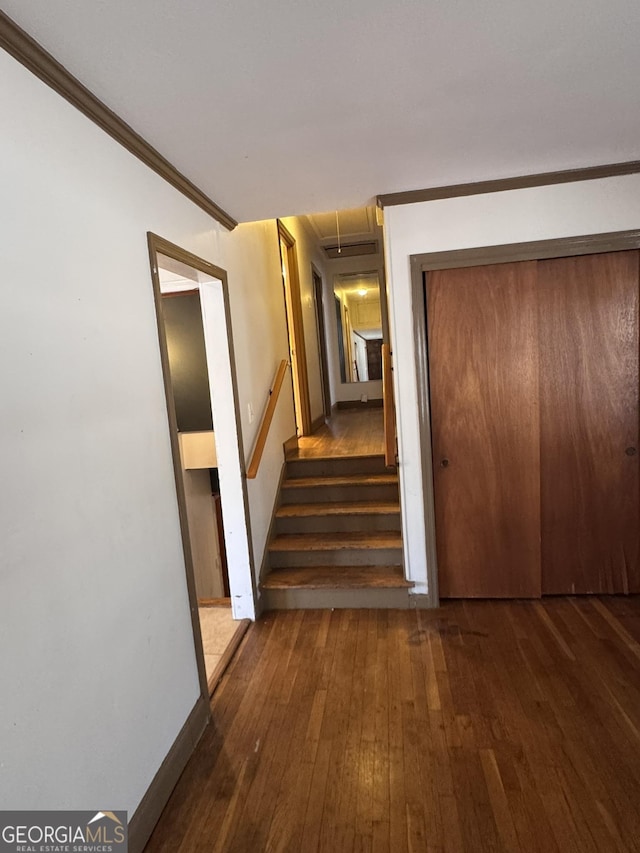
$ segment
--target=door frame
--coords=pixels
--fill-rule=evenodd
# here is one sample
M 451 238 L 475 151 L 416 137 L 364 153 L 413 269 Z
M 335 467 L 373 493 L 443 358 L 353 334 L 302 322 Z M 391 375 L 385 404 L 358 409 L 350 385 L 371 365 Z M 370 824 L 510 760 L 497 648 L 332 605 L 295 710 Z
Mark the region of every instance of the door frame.
M 410 256 L 413 332 L 416 348 L 416 372 L 419 430 L 426 539 L 427 574 L 429 606 L 439 607 L 438 565 L 436 542 L 435 508 L 432 445 L 430 388 L 428 368 L 428 346 L 425 272 L 438 270 L 593 254 L 640 249 L 640 228 L 626 231 L 609 232 L 571 237 L 470 248 L 438 252 L 414 254 Z
M 293 346 L 296 356 L 291 372 L 292 378 L 296 392 L 294 396 L 294 404 L 296 411 L 296 421 L 299 416 L 299 436 L 311 435 L 312 426 L 308 374 L 302 308 L 300 290 L 300 283 L 295 240 L 281 221 L 277 219 L 278 241 L 280 253 L 283 242 L 287 249 L 287 265 L 289 272 L 288 282 L 283 275 L 283 286 L 285 290 L 285 311 L 287 315 L 287 329 L 290 347 Z M 287 302 L 291 303 L 291 316 L 289 317 Z M 296 403 L 296 396 L 299 403 L 299 412 Z M 281 262 L 285 261 L 281 256 Z M 289 297 L 287 301 L 287 292 Z
M 213 426 L 220 425 L 220 409 L 225 411 L 220 437 L 225 440 L 225 447 L 220 456 L 224 469 L 218 468 L 225 481 L 221 490 L 223 510 L 227 510 L 234 546 L 238 550 L 237 568 L 229 578 L 234 619 L 255 618 L 256 588 L 245 471 L 244 454 L 240 421 L 226 271 L 151 232 L 147 236 L 161 364 L 164 384 L 170 441 L 189 604 L 201 693 L 208 704 L 209 696 L 203 650 L 183 479 L 175 407 L 162 309 L 162 301 L 157 256 L 162 255 L 184 264 L 215 281 L 198 284 L 204 316 L 211 314 L 217 316 L 222 346 L 215 356 L 217 373 L 233 404 L 216 407 L 211 389 Z M 205 344 L 209 376 L 213 376 L 211 351 L 206 345 L 207 327 L 205 323 Z
M 319 353 L 319 362 L 324 415 L 329 418 L 331 414 L 331 400 L 327 351 L 326 326 L 324 312 L 324 279 L 312 262 L 311 265 L 311 272 L 314 296 L 314 303 Z

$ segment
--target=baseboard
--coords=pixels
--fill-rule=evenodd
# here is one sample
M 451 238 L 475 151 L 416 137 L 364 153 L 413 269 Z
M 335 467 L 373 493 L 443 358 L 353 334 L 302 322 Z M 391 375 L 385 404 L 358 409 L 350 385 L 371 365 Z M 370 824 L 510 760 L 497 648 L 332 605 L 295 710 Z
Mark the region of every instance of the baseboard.
M 271 519 L 265 542 L 264 550 L 258 580 L 258 586 L 260 592 L 260 585 L 264 577 L 268 572 L 269 568 L 268 565 L 269 544 L 272 538 L 276 521 L 276 514 L 280 504 L 280 500 L 282 485 L 286 471 L 286 458 L 282 465 L 272 512 Z
M 373 408 L 383 408 L 383 402 L 382 398 L 376 398 L 366 400 L 368 401 L 356 400 L 337 401 L 336 406 L 337 410 L 350 409 Z
M 326 423 L 326 419 L 324 414 L 322 414 L 312 422 L 311 427 L 311 434 L 315 433 L 318 429 Z
M 298 436 L 294 434 L 293 436 L 292 436 L 283 443 L 283 448 L 285 457 L 286 459 L 287 455 L 295 452 L 298 450 Z
M 420 594 L 410 593 L 408 597 L 409 601 L 409 607 L 412 609 L 434 609 L 439 607 L 439 603 L 434 602 L 433 597 L 428 594 Z
M 210 720 L 210 710 L 208 702 L 201 695 L 197 701 L 139 805 L 129 822 L 128 832 L 129 842 L 129 853 L 142 853 L 178 780 Z
M 250 619 L 244 619 L 239 621 L 238 625 L 232 637 L 214 670 L 208 680 L 209 694 L 211 698 L 227 669 L 246 632 L 252 623 Z

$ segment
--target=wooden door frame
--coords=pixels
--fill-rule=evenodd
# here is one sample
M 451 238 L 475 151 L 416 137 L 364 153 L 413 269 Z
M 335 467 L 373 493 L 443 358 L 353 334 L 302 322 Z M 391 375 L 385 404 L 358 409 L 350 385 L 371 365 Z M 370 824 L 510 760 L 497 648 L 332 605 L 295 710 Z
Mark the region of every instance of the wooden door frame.
M 189 534 L 187 509 L 182 472 L 173 389 L 170 372 L 166 334 L 162 313 L 162 301 L 157 256 L 162 255 L 180 262 L 218 281 L 221 285 L 225 311 L 225 323 L 227 331 L 229 363 L 233 393 L 233 404 L 236 426 L 238 451 L 241 463 L 242 479 L 241 487 L 244 498 L 244 508 L 246 519 L 249 525 L 247 490 L 244 474 L 244 455 L 237 397 L 237 381 L 235 373 L 228 294 L 227 276 L 224 270 L 148 231 L 147 237 L 161 362 L 165 395 L 180 527 L 190 612 L 201 695 L 208 707 L 209 695 L 198 609 L 194 567 Z M 246 532 L 249 554 L 251 585 L 255 608 L 256 594 L 250 531 L 247 525 Z
M 313 286 L 317 336 L 318 336 L 319 362 L 324 414 L 325 418 L 331 416 L 331 400 L 327 351 L 326 329 L 324 311 L 324 279 L 312 262 L 311 271 Z
M 413 333 L 416 350 L 416 371 L 419 436 L 421 449 L 422 475 L 426 540 L 427 575 L 429 606 L 439 607 L 438 569 L 435 516 L 435 496 L 433 470 L 430 389 L 428 366 L 427 313 L 424 274 L 436 270 L 555 258 L 640 249 L 640 229 L 624 231 L 602 233 L 572 237 L 462 249 L 439 252 L 414 254 L 410 256 Z
M 287 331 L 292 330 L 294 340 L 290 341 L 296 353 L 296 364 L 292 366 L 292 378 L 297 388 L 300 407 L 299 435 L 310 435 L 312 431 L 308 374 L 301 299 L 300 292 L 300 283 L 295 240 L 281 221 L 277 220 L 279 251 L 283 242 L 287 248 L 287 264 L 289 272 L 289 282 L 285 281 L 283 276 L 283 286 L 289 288 L 289 295 L 292 308 L 290 322 L 287 322 Z M 288 312 L 285 294 L 285 311 Z

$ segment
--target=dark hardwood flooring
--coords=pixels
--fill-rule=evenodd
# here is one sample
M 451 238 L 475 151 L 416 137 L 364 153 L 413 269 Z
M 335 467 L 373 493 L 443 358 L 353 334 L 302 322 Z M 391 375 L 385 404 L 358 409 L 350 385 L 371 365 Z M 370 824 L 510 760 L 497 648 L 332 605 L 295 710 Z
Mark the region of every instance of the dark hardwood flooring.
M 193 851 L 382 852 L 509 851 L 603 853 L 640 850 L 640 598 L 554 598 L 541 601 L 456 601 L 434 611 L 388 611 L 356 610 L 271 612 L 250 628 L 212 701 L 213 720 L 176 788 L 147 847 L 147 851 Z

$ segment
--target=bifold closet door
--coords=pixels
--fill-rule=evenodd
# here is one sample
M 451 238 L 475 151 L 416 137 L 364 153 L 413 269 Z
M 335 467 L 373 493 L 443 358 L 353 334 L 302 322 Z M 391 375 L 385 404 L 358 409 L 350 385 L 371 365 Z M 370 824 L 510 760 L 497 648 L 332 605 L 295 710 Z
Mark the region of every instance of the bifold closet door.
M 542 592 L 550 594 L 640 592 L 639 549 L 638 380 L 638 309 L 639 251 L 631 251 L 538 261 L 540 370 L 542 554 Z
M 425 280 L 427 306 L 439 589 L 442 597 L 537 597 L 541 595 L 538 354 L 536 262 L 517 263 L 429 272 Z

